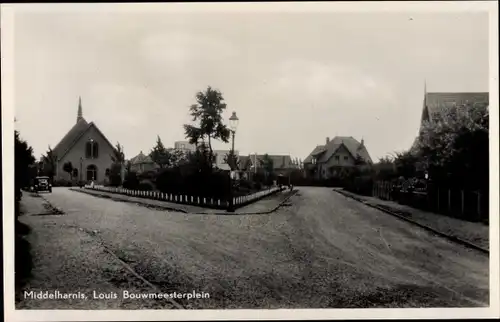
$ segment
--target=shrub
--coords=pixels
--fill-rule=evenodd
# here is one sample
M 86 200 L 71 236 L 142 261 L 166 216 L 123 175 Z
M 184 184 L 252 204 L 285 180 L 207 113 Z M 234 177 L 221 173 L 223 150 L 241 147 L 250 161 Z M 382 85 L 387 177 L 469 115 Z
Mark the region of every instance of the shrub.
M 209 172 L 202 172 L 182 173 L 179 169 L 173 168 L 175 169 L 165 169 L 159 173 L 155 181 L 157 189 L 165 193 L 185 194 L 193 196 L 198 196 L 218 198 L 224 198 L 228 196 L 230 185 L 228 173 L 216 171 L 211 173 Z
M 146 191 L 150 191 L 154 190 L 154 188 L 152 184 L 148 182 L 142 182 L 138 184 L 137 189 L 137 190 Z
M 137 176 L 136 172 L 130 171 L 126 176 L 123 185 L 124 188 L 128 189 L 137 190 L 139 185 L 139 180 Z

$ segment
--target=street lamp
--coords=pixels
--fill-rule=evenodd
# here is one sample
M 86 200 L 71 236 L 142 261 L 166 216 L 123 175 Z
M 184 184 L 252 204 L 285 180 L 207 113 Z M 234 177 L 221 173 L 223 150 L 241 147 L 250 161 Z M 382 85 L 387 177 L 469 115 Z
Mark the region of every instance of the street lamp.
M 230 161 L 234 168 L 235 162 L 236 164 L 235 155 L 234 144 L 235 138 L 235 134 L 239 121 L 238 116 L 237 118 L 236 112 L 232 112 L 232 114 L 230 118 L 229 119 L 231 132 L 232 134 L 232 142 L 231 159 Z M 233 190 L 233 168 L 231 168 L 230 177 L 230 196 L 228 212 L 234 212 Z
M 231 131 L 232 133 L 232 150 L 234 154 L 234 142 L 235 134 L 239 121 L 238 116 L 237 118 L 236 112 L 233 112 L 230 118 L 229 117 Z

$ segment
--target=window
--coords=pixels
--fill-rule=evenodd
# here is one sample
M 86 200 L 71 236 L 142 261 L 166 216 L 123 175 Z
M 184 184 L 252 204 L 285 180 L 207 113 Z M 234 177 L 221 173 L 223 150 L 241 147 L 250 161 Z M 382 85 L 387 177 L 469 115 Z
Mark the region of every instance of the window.
M 75 178 L 78 177 L 78 169 L 74 168 L 72 172 L 72 176 Z
M 87 168 L 87 181 L 92 181 L 97 180 L 97 167 L 94 165 L 89 165 Z
M 105 171 L 105 176 L 108 177 L 110 176 L 110 170 L 108 167 Z
M 99 147 L 97 142 L 91 139 L 86 143 L 86 158 L 94 159 L 98 158 L 98 147 Z
M 340 160 L 340 156 L 335 156 L 335 160 L 338 161 Z
M 344 156 L 344 160 L 347 161 L 348 160 L 348 156 Z

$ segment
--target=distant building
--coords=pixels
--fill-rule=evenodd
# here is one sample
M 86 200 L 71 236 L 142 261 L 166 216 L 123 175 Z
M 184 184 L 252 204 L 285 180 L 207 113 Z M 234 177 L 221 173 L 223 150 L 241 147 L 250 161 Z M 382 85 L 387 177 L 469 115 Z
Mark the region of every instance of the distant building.
M 140 153 L 136 156 L 129 160 L 130 168 L 130 170 L 137 173 L 138 174 L 149 171 L 154 170 L 158 167 L 154 161 L 153 161 L 149 155 L 145 155 L 141 150 Z
M 187 141 L 176 141 L 174 144 L 174 148 L 175 150 L 179 150 L 185 152 L 192 152 L 196 150 L 196 145 L 194 144 L 192 144 Z
M 109 181 L 110 169 L 113 162 L 110 156 L 114 155 L 115 148 L 103 134 L 94 122 L 89 123 L 83 118 L 81 98 L 79 98 L 78 109 L 76 123 L 53 149 L 53 153 L 56 159 L 55 180 L 72 180 L 93 181 L 97 183 L 105 183 Z M 71 162 L 74 170 L 70 173 L 64 172 L 64 164 Z
M 213 152 L 215 160 L 214 162 L 214 166 L 222 170 L 232 170 L 226 161 L 226 157 L 230 152 L 230 150 L 214 150 Z M 235 150 L 235 154 L 238 158 L 239 152 Z
M 281 174 L 286 175 L 290 170 L 299 168 L 298 162 L 293 161 L 290 155 L 276 155 L 268 154 L 268 156 L 272 161 L 274 174 Z M 262 168 L 265 158 L 265 154 L 253 154 L 246 156 L 240 156 L 240 170 L 244 171 L 253 172 L 258 172 Z
M 307 177 L 319 179 L 328 179 L 336 176 L 341 172 L 343 168 L 347 168 L 354 167 L 359 159 L 369 164 L 373 163 L 371 158 L 364 144 L 364 140 L 363 139 L 359 142 L 351 136 L 349 137 L 342 137 L 338 136 L 331 140 L 327 137 L 326 140 L 325 145 L 317 145 L 305 160 L 304 158 L 304 167 Z

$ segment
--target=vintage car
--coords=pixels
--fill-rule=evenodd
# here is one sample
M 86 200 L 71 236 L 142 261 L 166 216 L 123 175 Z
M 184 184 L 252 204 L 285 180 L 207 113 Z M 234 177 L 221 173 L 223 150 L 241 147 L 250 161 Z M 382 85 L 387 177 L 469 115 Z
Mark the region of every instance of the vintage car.
M 36 192 L 41 191 L 45 191 L 52 192 L 52 185 L 50 181 L 49 177 L 45 176 L 38 176 L 40 177 L 36 177 L 33 182 L 33 191 Z

